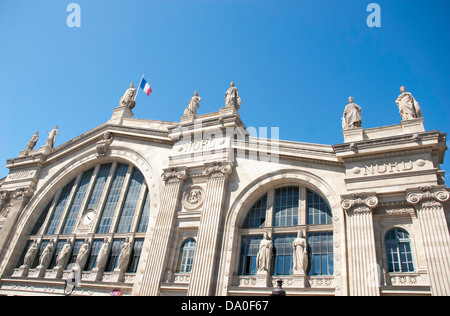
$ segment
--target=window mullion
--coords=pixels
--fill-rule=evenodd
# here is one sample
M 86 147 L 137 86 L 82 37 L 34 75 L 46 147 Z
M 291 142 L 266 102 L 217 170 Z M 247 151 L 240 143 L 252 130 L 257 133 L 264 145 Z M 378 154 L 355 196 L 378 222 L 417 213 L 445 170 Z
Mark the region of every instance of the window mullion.
M 51 219 L 55 210 L 57 202 L 62 192 L 62 188 L 60 189 L 59 189 L 57 194 L 55 195 L 53 199 L 52 204 L 48 212 L 45 220 L 40 230 L 42 236 L 43 235 L 48 231 L 47 230 L 50 223 L 50 219 Z
M 72 187 L 69 197 L 64 209 L 57 229 L 55 233 L 56 234 L 61 234 L 62 230 L 65 225 L 67 218 L 69 212 L 72 206 L 73 201 L 79 186 L 82 178 L 83 173 L 82 173 L 78 175 L 74 184 Z
M 118 166 L 118 162 L 114 162 L 112 166 L 111 167 L 107 180 L 104 186 L 103 190 L 99 203 L 97 207 L 97 212 L 95 222 L 93 226 L 92 227 L 92 231 L 95 232 L 96 231 L 102 216 L 103 209 L 105 205 L 108 194 L 109 191 L 116 171 Z
M 119 197 L 111 224 L 110 229 L 110 233 L 114 232 L 116 231 L 116 227 L 119 221 L 122 212 L 123 206 L 125 200 L 132 176 L 133 171 L 133 167 L 131 164 L 128 168 L 127 173 L 124 180 Z
M 273 214 L 274 206 L 275 190 L 273 189 L 267 193 L 267 203 L 266 216 L 265 227 L 272 227 L 273 225 Z
M 131 229 L 130 230 L 131 232 L 135 232 L 137 231 L 143 209 L 145 202 L 145 201 L 147 186 L 145 182 L 141 185 L 141 190 L 139 196 L 134 217 L 132 221 Z
M 95 168 L 90 181 L 88 188 L 87 188 L 85 196 L 78 214 L 78 217 L 75 223 L 73 232 L 74 230 L 75 232 L 85 212 L 93 190 L 95 186 L 96 180 L 98 176 L 100 169 L 101 165 L 97 165 Z
M 307 195 L 306 188 L 301 186 L 300 188 L 299 186 L 299 207 L 298 222 L 300 226 L 302 226 L 306 225 L 306 216 L 307 212 L 306 208 L 307 202 L 306 204 Z

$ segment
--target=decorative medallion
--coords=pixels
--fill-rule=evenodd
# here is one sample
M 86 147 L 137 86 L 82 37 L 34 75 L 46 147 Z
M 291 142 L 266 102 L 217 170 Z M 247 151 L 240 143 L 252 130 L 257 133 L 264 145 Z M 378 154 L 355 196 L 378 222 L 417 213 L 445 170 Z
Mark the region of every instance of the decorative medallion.
M 191 210 L 198 209 L 203 204 L 204 198 L 204 193 L 202 188 L 198 186 L 193 186 L 184 192 L 182 199 L 182 203 L 184 208 L 187 210 Z

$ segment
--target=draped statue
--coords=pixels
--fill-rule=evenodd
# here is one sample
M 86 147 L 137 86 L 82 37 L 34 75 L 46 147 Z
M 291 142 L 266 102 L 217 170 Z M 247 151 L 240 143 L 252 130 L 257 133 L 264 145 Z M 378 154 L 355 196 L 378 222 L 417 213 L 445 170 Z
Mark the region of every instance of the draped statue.
M 54 129 L 50 132 L 47 131 L 48 135 L 48 137 L 46 141 L 46 146 L 51 147 L 49 148 L 54 148 L 56 136 L 58 135 L 58 125 L 56 125 Z
M 184 116 L 196 116 L 197 114 L 198 108 L 200 107 L 199 102 L 203 100 L 198 96 L 198 92 L 196 90 L 194 96 L 194 97 L 191 98 L 187 108 L 186 108 L 184 112 Z
M 64 268 L 68 258 L 69 257 L 72 245 L 70 240 L 69 239 L 65 245 L 64 245 L 62 249 L 59 253 L 56 260 L 56 267 L 60 268 Z
M 303 231 L 299 231 L 298 236 L 294 241 L 293 244 L 293 270 L 299 272 L 303 271 L 305 273 L 308 266 L 308 260 L 307 246 L 306 239 L 305 239 Z
M 130 88 L 126 90 L 124 94 L 120 100 L 120 107 L 127 107 L 131 110 L 132 109 L 136 106 L 136 101 L 134 101 L 137 91 L 134 87 L 134 85 L 132 82 L 130 85 Z
M 241 99 L 239 96 L 238 90 L 235 86 L 234 82 L 231 82 L 230 87 L 227 91 L 225 97 L 225 103 L 226 107 L 231 107 L 236 109 L 238 111 L 241 105 Z
M 98 269 L 104 269 L 105 266 L 108 258 L 108 254 L 109 246 L 110 244 L 108 239 L 106 237 L 99 251 L 97 260 L 96 267 Z
M 268 233 L 266 232 L 265 231 L 263 239 L 260 244 L 259 249 L 259 251 L 257 255 L 257 264 L 258 272 L 270 271 L 270 262 L 272 255 L 273 244 L 269 237 Z
M 29 151 L 33 150 L 36 145 L 39 138 L 39 133 L 37 130 L 34 135 L 31 138 L 27 144 L 26 149 L 28 151 Z
M 396 101 L 395 101 L 399 109 L 399 112 L 402 118 L 402 120 L 409 120 L 418 118 L 422 117 L 422 112 L 418 102 L 417 102 L 410 92 L 406 92 L 406 89 L 403 85 L 400 89 L 401 93 L 398 97 Z
M 361 107 L 353 102 L 355 100 L 351 97 L 349 97 L 349 104 L 345 107 L 342 120 L 343 129 L 345 130 L 354 128 L 361 127 L 362 124 Z

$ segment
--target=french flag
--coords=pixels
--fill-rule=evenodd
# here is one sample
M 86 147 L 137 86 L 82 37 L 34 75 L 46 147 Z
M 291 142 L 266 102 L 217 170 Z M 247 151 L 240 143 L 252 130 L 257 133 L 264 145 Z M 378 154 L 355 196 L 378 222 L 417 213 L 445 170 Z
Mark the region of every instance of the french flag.
M 150 84 L 143 78 L 141 82 L 140 88 L 142 88 L 142 89 L 147 95 L 148 97 L 152 91 Z

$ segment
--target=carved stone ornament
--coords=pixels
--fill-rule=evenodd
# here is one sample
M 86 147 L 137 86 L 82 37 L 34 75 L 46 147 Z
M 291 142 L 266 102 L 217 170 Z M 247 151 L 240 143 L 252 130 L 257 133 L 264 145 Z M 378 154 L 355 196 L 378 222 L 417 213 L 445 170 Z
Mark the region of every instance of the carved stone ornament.
M 101 141 L 97 142 L 97 146 L 96 148 L 98 157 L 103 157 L 108 155 L 108 153 L 109 147 L 113 140 L 113 135 L 109 132 L 108 131 L 104 133 L 103 138 Z
M 374 195 L 370 195 L 363 193 L 356 193 L 354 194 L 353 195 L 353 199 L 343 199 L 341 203 L 342 208 L 347 211 L 353 209 L 354 212 L 365 212 L 370 211 L 378 205 L 378 200 L 376 196 Z M 366 197 L 364 196 L 369 195 Z
M 204 168 L 203 173 L 203 175 L 209 175 L 215 173 L 229 174 L 232 170 L 232 164 L 227 162 L 228 163 L 224 163 L 214 162 L 212 166 L 208 166 Z
M 449 200 L 450 196 L 448 191 L 444 189 L 439 190 L 432 192 L 432 187 L 430 186 L 427 186 L 423 187 L 419 187 L 419 190 L 423 193 L 415 192 L 408 193 L 407 198 L 407 202 L 414 205 L 424 201 L 427 200 L 436 200 L 440 202 L 444 202 L 448 200 Z
M 198 186 L 193 186 L 184 192 L 182 199 L 182 203 L 184 208 L 187 210 L 192 210 L 200 208 L 204 201 L 204 193 L 202 188 Z
M 172 168 L 170 169 L 166 169 L 164 173 L 161 176 L 163 181 L 169 181 L 172 179 L 181 180 L 186 178 L 187 174 L 187 170 L 185 169 L 180 169 Z

